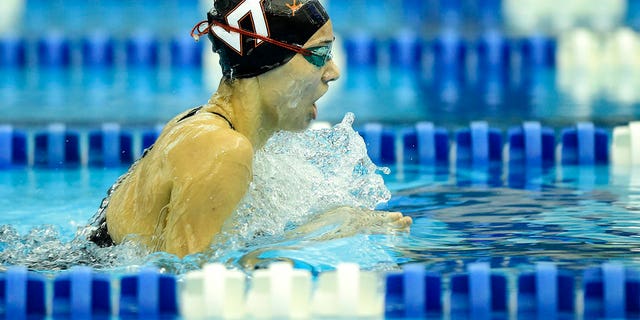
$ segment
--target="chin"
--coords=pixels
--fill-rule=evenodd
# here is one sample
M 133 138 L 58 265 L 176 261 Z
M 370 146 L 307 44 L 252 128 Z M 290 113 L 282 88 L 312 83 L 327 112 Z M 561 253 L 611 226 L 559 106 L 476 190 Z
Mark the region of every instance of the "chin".
M 306 130 L 310 125 L 311 119 L 309 118 L 306 119 L 300 122 L 293 124 L 293 123 L 285 128 L 284 129 L 285 131 L 296 132 L 300 132 Z
M 302 132 L 306 130 L 309 126 L 308 125 L 303 127 L 297 128 L 292 128 L 288 130 L 285 131 L 294 132 Z

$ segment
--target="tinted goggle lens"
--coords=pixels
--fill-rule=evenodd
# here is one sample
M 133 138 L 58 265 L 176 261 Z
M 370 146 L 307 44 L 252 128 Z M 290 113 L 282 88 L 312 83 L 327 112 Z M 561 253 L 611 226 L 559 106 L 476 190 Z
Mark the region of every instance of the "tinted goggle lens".
M 312 53 L 309 55 L 303 55 L 304 58 L 310 63 L 317 67 L 323 67 L 328 61 L 332 59 L 332 46 L 321 46 L 319 47 L 314 47 L 306 49 Z

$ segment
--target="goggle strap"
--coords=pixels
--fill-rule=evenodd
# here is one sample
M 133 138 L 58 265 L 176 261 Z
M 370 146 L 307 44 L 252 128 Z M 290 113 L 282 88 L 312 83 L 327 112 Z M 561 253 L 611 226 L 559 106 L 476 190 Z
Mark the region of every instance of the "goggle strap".
M 213 25 L 220 27 L 228 31 L 233 32 L 253 38 L 261 40 L 301 54 L 307 56 L 312 55 L 312 52 L 299 46 L 286 43 L 267 37 L 245 30 L 227 25 L 221 23 L 213 20 Z M 204 20 L 195 25 L 191 32 L 191 35 L 197 42 L 201 36 L 208 34 L 213 26 L 209 25 L 208 21 Z M 202 26 L 207 23 L 207 27 L 202 31 Z

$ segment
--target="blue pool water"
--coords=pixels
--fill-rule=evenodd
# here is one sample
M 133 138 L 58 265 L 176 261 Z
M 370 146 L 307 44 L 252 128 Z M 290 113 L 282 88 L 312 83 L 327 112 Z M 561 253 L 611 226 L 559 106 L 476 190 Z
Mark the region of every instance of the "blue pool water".
M 584 168 L 564 167 L 532 175 L 525 179 L 505 180 L 502 173 L 460 168 L 453 174 L 447 168 L 429 167 L 395 166 L 385 180 L 393 195 L 384 208 L 403 212 L 415 220 L 409 235 L 388 236 L 359 234 L 351 238 L 319 242 L 300 239 L 260 243 L 241 251 L 226 253 L 231 265 L 250 268 L 281 259 L 291 259 L 301 266 L 317 272 L 334 268 L 338 261 L 360 262 L 365 268 L 384 270 L 409 262 L 425 263 L 428 268 L 446 273 L 463 270 L 467 261 L 488 261 L 498 268 L 513 268 L 539 261 L 554 261 L 563 267 L 578 270 L 607 261 L 619 261 L 626 264 L 638 263 L 640 243 L 640 191 L 635 176 L 625 171 L 613 173 L 609 167 Z M 53 225 L 58 233 L 50 236 L 39 245 L 47 245 L 47 241 L 70 242 L 78 228 L 83 226 L 95 211 L 106 190 L 124 169 L 80 169 L 59 171 L 43 170 L 13 170 L 0 172 L 0 224 L 11 226 L 27 240 L 32 229 Z M 166 257 L 141 257 L 126 262 L 153 263 L 181 272 L 193 268 L 194 261 L 167 262 Z M 126 268 L 121 260 L 106 267 L 112 269 Z M 32 254 L 24 263 L 33 263 L 36 256 Z M 59 267 L 64 269 L 67 262 L 61 262 Z M 5 229 L 2 235 L 4 242 L 7 236 Z M 255 256 L 258 260 L 245 264 Z M 16 243 L 4 243 L 5 248 Z M 48 268 L 56 265 L 47 263 Z
M 607 167 L 593 168 L 564 167 L 517 181 L 505 181 L 499 176 L 477 171 L 458 172 L 454 175 L 426 173 L 424 168 L 412 169 L 402 183 L 389 182 L 395 191 L 389 206 L 407 213 L 415 217 L 415 226 L 406 242 L 399 246 L 408 261 L 419 261 L 437 265 L 472 260 L 492 261 L 498 266 L 510 266 L 525 262 L 540 261 L 554 261 L 568 268 L 580 268 L 590 264 L 610 260 L 618 260 L 630 263 L 637 263 L 639 233 L 637 215 L 636 190 L 630 182 L 628 172 L 610 173 Z

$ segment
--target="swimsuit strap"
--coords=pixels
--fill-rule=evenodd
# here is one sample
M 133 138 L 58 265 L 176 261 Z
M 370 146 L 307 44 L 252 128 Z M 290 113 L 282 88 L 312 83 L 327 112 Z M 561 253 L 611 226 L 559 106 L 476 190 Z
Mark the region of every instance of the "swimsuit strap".
M 187 114 L 178 120 L 177 122 L 180 122 L 196 114 L 199 110 L 203 108 L 203 106 L 199 106 L 199 107 L 194 108 L 190 110 Z
M 180 122 L 194 115 L 203 108 L 203 106 L 199 106 L 190 110 L 187 114 L 178 120 L 177 122 Z M 211 111 L 209 112 L 220 117 L 226 121 L 231 129 L 235 131 L 235 128 L 230 120 L 222 114 L 217 112 Z
M 213 112 L 213 111 L 210 113 L 217 115 L 225 120 L 228 124 L 231 129 L 235 131 L 235 129 L 233 125 L 230 120 L 223 115 L 217 112 Z

